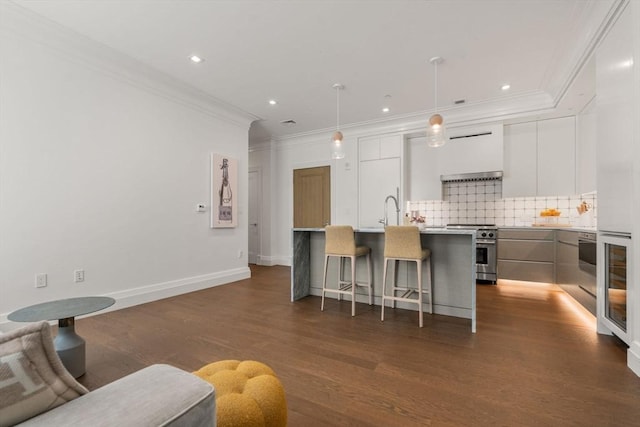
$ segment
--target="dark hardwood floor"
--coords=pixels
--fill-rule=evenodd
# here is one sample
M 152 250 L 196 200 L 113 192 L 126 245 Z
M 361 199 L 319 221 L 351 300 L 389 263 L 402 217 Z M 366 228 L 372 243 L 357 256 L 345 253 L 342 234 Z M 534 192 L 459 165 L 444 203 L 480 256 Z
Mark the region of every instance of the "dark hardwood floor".
M 613 337 L 596 335 L 594 327 L 566 305 L 566 295 L 556 286 L 529 286 L 501 283 L 497 286 L 477 285 L 478 333 L 471 334 L 469 320 L 425 314 L 425 328 L 418 328 L 416 311 L 389 310 L 384 323 L 380 322 L 380 308 L 357 304 L 357 316 L 350 317 L 350 302 L 329 300 L 325 312 L 320 311 L 320 297 L 309 297 L 293 304 L 289 300 L 290 268 L 252 266 L 252 279 L 78 320 L 76 329 L 87 341 L 87 374 L 79 380 L 92 390 L 153 363 L 168 363 L 191 372 L 210 362 L 224 359 L 259 360 L 273 367 L 284 386 L 287 397 L 290 426 L 622 426 L 640 425 L 640 379 L 626 367 L 626 347 Z

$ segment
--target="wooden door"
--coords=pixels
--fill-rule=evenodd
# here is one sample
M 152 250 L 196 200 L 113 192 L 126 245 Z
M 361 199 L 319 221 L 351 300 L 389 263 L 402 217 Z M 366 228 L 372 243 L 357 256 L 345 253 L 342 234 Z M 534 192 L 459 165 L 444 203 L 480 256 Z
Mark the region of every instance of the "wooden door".
M 294 227 L 299 228 L 307 227 L 312 228 L 321 228 L 330 223 L 331 219 L 331 209 L 330 202 L 331 198 L 330 187 L 330 166 L 299 169 L 294 170 Z

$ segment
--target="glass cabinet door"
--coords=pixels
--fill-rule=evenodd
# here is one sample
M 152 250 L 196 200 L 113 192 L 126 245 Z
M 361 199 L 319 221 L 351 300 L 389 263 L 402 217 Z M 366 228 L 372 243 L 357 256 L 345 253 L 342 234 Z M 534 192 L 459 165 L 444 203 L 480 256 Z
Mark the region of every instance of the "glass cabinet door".
M 609 243 L 605 247 L 605 316 L 623 331 L 627 331 L 627 265 L 627 247 Z

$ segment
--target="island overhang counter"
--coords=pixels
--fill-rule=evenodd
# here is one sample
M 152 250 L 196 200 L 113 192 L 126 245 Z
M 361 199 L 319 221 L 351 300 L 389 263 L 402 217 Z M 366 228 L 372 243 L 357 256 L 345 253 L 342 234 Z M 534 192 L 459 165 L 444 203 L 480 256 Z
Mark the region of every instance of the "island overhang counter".
M 433 312 L 438 314 L 470 319 L 472 332 L 476 333 L 476 236 L 474 230 L 457 230 L 441 228 L 427 228 L 421 231 L 421 245 L 431 250 L 433 290 Z M 295 301 L 310 295 L 321 296 L 324 262 L 325 233 L 323 228 L 293 228 L 292 235 L 291 301 Z M 384 228 L 367 228 L 355 230 L 356 244 L 370 246 L 373 269 L 374 304 L 381 305 L 382 283 L 384 256 Z M 397 273 L 398 279 L 415 283 L 416 277 L 415 267 L 409 268 L 401 262 Z M 328 279 L 336 281 L 338 273 L 338 261 L 332 260 L 329 266 Z M 357 280 L 366 276 L 366 263 L 357 261 Z M 356 302 L 367 303 L 367 294 L 358 292 Z M 404 305 L 399 303 L 398 308 L 416 309 L 414 305 Z M 326 296 L 336 298 L 332 294 Z

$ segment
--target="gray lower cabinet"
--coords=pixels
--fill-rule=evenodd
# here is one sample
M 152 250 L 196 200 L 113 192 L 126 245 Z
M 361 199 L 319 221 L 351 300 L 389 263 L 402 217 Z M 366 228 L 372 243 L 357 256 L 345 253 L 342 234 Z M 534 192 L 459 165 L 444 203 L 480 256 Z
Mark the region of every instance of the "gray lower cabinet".
M 576 285 L 580 284 L 581 278 L 578 262 L 578 232 L 572 231 L 562 231 L 558 230 L 556 233 L 556 284 L 563 284 Z
M 498 266 L 498 279 L 505 279 L 555 283 L 555 230 L 541 229 L 499 229 L 498 234 L 498 248 L 497 252 Z

